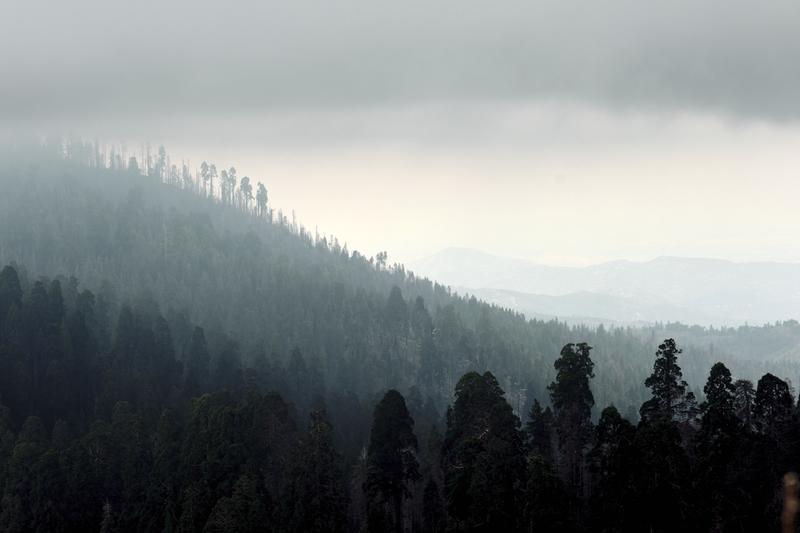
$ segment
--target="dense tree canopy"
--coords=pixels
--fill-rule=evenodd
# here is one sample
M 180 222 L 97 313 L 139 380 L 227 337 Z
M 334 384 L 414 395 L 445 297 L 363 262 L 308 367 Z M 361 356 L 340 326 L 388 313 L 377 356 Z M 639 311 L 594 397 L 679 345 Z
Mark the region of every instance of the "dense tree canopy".
M 0 377 L 0 531 L 561 531 L 769 531 L 777 528 L 781 506 L 780 480 L 785 472 L 800 468 L 800 417 L 789 379 L 798 374 L 792 361 L 726 359 L 708 339 L 748 352 L 761 345 L 779 351 L 800 337 L 796 322 L 720 331 L 669 324 L 642 329 L 568 327 L 560 322 L 541 322 L 462 296 L 387 263 L 385 252 L 368 259 L 330 237 L 313 235 L 272 207 L 264 185 L 207 161 L 198 174 L 172 163 L 164 150 L 144 159 L 81 142 L 38 150 L 34 165 L 8 156 L 0 168 Z M 658 344 L 656 335 L 666 331 L 699 343 L 680 349 L 671 334 Z

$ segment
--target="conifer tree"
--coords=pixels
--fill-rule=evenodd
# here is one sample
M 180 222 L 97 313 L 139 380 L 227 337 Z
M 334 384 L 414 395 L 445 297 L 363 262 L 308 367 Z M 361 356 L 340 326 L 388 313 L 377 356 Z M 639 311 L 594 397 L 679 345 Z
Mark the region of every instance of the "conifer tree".
M 553 459 L 553 448 L 552 443 L 554 426 L 553 415 L 549 405 L 543 410 L 538 400 L 534 400 L 533 404 L 529 413 L 529 420 L 526 424 L 525 430 L 526 442 L 529 453 L 536 455 L 548 462 L 552 463 Z
M 769 372 L 760 378 L 757 385 L 753 409 L 754 418 L 762 432 L 772 432 L 777 430 L 790 419 L 794 405 L 794 402 L 788 384 L 784 381 Z
M 347 524 L 347 504 L 343 468 L 340 457 L 334 446 L 332 429 L 324 409 L 310 412 L 310 424 L 307 434 L 298 448 L 294 467 L 291 473 L 290 490 L 288 497 L 288 503 L 291 510 L 287 531 L 302 531 L 310 533 L 336 533 L 345 531 Z
M 524 451 L 519 419 L 514 413 L 496 379 L 489 371 L 482 375 L 471 371 L 461 378 L 456 386 L 454 406 L 448 411 L 447 426 L 442 452 L 442 467 L 444 472 L 447 509 L 451 520 L 450 527 L 456 530 L 468 530 L 483 528 L 488 531 L 516 531 L 522 526 L 519 513 L 525 470 Z
M 723 363 L 718 362 L 711 369 L 704 391 L 706 399 L 703 405 L 703 415 L 700 429 L 694 440 L 695 458 L 696 456 L 695 476 L 698 499 L 704 510 L 697 514 L 705 529 L 726 531 L 737 525 L 730 519 L 737 516 L 736 510 L 740 492 L 736 477 L 735 457 L 738 450 L 739 433 L 746 429 L 741 426 L 736 416 L 734 405 L 734 394 L 735 390 L 730 372 Z
M 414 423 L 408 412 L 403 396 L 395 390 L 389 390 L 375 408 L 368 450 L 366 480 L 364 486 L 367 499 L 367 518 L 369 531 L 386 531 L 400 533 L 404 532 L 404 502 L 411 494 L 411 484 L 419 478 L 418 464 L 416 455 L 418 444 L 413 431 Z
M 594 404 L 594 398 L 588 381 L 594 377 L 593 370 L 594 364 L 590 357 L 591 346 L 585 343 L 565 345 L 554 365 L 557 372 L 555 381 L 549 387 L 554 414 L 556 433 L 558 437 L 558 450 L 559 458 L 558 471 L 570 491 L 577 496 L 582 495 L 586 488 L 584 484 L 584 456 L 587 451 L 592 435 L 591 410 Z
M 645 380 L 645 386 L 651 389 L 653 398 L 643 404 L 640 413 L 643 420 L 649 420 L 656 417 L 675 422 L 685 416 L 688 408 L 687 399 L 687 383 L 682 378 L 681 368 L 677 363 L 677 356 L 683 351 L 677 347 L 674 339 L 666 339 L 658 348 L 652 374 Z
M 620 415 L 615 406 L 609 406 L 603 410 L 595 430 L 594 445 L 589 456 L 593 482 L 592 499 L 592 518 L 596 527 L 602 531 L 625 531 L 632 525 L 625 511 L 629 501 L 631 473 L 630 462 L 632 457 L 635 432 L 634 426 Z
M 756 392 L 751 380 L 740 379 L 735 381 L 734 386 L 733 401 L 733 405 L 736 415 L 745 428 L 749 429 L 753 429 L 753 412 Z
M 681 370 L 677 363 L 677 355 L 682 353 L 673 339 L 668 339 L 658 346 L 653 373 L 645 380 L 645 385 L 651 389 L 653 397 L 643 404 L 640 410 L 641 418 L 634 440 L 633 491 L 630 507 L 634 516 L 634 523 L 654 532 L 674 531 L 684 527 L 691 522 L 693 516 L 689 491 L 689 463 L 677 422 L 684 418 L 691 402 L 687 402 L 687 383 L 682 380 Z

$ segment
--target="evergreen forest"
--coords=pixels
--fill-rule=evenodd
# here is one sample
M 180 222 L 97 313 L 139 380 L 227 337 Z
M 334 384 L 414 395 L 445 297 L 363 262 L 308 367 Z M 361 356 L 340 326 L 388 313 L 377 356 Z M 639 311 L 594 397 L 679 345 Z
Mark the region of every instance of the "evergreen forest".
M 784 503 L 784 475 L 800 468 L 800 403 L 792 384 L 799 379 L 800 324 L 794 320 L 732 329 L 662 323 L 646 327 L 591 327 L 539 320 L 463 295 L 390 262 L 386 251 L 367 257 L 337 237 L 306 229 L 291 211 L 273 207 L 268 178 L 243 176 L 232 166 L 172 160 L 164 148 L 134 152 L 94 142 L 51 140 L 0 147 L 0 532 L 237 532 L 568 532 L 779 531 Z

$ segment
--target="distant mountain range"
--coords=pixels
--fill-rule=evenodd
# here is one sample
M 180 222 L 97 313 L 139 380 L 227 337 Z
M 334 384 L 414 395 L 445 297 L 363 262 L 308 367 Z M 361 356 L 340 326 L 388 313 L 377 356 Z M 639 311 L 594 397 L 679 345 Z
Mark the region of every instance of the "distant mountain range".
M 743 263 L 704 258 L 661 257 L 645 262 L 615 261 L 584 267 L 547 266 L 522 260 L 495 256 L 469 248 L 450 248 L 408 265 L 414 272 L 449 285 L 459 292 L 467 292 L 485 300 L 521 311 L 530 317 L 546 318 L 555 317 L 571 322 L 596 323 L 607 322 L 630 324 L 675 321 L 691 324 L 736 326 L 746 323 L 753 325 L 800 317 L 800 263 L 755 262 Z

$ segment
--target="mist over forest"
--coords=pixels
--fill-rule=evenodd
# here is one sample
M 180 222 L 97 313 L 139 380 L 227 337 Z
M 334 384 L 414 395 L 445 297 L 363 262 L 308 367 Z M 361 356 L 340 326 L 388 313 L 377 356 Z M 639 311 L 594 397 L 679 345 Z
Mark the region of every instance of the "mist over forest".
M 798 533 L 800 450 L 800 106 L 800 5 L 794 0 L 676 0 L 661 3 L 516 0 L 261 2 L 186 0 L 127 2 L 0 2 L 0 533 L 549 533 Z
M 172 159 L 163 147 L 128 155 L 119 146 L 55 139 L 4 146 L 0 171 L 0 295 L 2 438 L 0 527 L 5 531 L 49 530 L 157 531 L 381 531 L 508 530 L 667 530 L 694 523 L 700 532 L 719 525 L 745 523 L 748 531 L 778 524 L 780 475 L 793 467 L 800 419 L 795 406 L 800 323 L 789 319 L 760 326 L 712 327 L 666 322 L 632 326 L 571 324 L 553 319 L 539 319 L 465 295 L 389 262 L 384 252 L 368 258 L 335 238 L 307 230 L 296 218 L 273 206 L 267 183 L 205 160 L 196 168 Z M 721 465 L 733 465 L 724 478 L 716 474 Z

